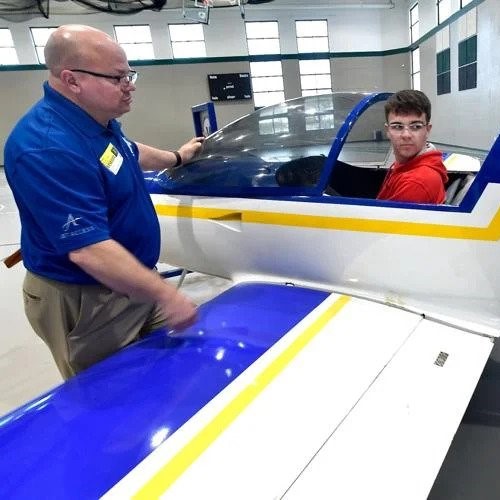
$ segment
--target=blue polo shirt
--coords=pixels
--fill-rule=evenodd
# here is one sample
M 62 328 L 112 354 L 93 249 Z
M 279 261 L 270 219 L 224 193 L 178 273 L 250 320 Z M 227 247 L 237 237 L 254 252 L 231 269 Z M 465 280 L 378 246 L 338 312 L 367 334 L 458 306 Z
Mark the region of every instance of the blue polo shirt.
M 97 282 L 68 259 L 68 252 L 108 239 L 116 240 L 148 267 L 153 268 L 158 260 L 160 248 L 160 235 L 159 224 L 138 161 L 138 147 L 124 136 L 117 120 L 111 120 L 105 128 L 83 110 L 50 87 L 46 81 L 44 85 L 44 98 L 33 106 L 12 131 L 6 143 L 4 155 L 6 177 L 14 195 L 21 219 L 21 246 L 25 268 L 36 274 L 67 283 L 92 284 Z

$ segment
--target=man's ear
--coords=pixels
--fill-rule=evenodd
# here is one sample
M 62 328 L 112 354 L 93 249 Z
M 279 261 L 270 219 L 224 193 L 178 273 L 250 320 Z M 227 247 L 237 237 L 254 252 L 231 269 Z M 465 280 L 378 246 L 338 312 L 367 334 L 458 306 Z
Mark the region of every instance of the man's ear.
M 430 133 L 432 128 L 432 124 L 430 123 L 427 124 L 427 129 L 428 133 Z
M 72 71 L 66 69 L 62 70 L 59 78 L 64 85 L 67 89 L 74 93 L 80 93 L 81 89 L 79 82 Z

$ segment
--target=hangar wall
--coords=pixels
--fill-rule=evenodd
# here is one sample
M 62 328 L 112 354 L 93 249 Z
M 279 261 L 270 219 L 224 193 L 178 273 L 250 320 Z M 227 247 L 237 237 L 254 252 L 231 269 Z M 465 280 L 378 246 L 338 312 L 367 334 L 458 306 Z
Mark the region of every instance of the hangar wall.
M 437 142 L 474 148 L 489 149 L 497 136 L 500 129 L 498 117 L 500 113 L 500 59 L 497 54 L 500 43 L 500 2 L 496 0 L 486 0 L 477 3 L 476 9 L 477 15 L 477 87 L 473 89 L 458 91 L 458 61 L 459 19 L 450 18 L 449 28 L 450 40 L 451 93 L 437 96 L 436 85 L 436 35 L 431 36 L 420 44 L 421 88 L 430 98 L 433 106 L 433 123 L 432 138 Z M 435 0 L 419 0 L 420 24 L 420 33 L 422 38 L 436 27 L 437 20 Z M 408 9 L 416 0 L 407 0 Z M 453 0 L 458 8 L 460 0 Z
M 132 112 L 122 118 L 128 135 L 136 140 L 167 148 L 175 148 L 194 132 L 189 110 L 190 106 L 209 100 L 206 77 L 207 73 L 228 73 L 249 70 L 244 24 L 237 9 L 225 9 L 212 9 L 210 25 L 204 27 L 208 61 L 183 64 L 173 61 L 167 23 L 185 22 L 179 9 L 168 9 L 159 13 L 147 12 L 125 17 L 101 14 L 61 15 L 53 8 L 50 19 L 37 18 L 18 23 L 0 22 L 0 26 L 7 26 L 11 29 L 22 65 L 33 65 L 37 61 L 30 37 L 29 26 L 55 26 L 67 23 L 89 24 L 112 34 L 114 24 L 150 24 L 157 61 L 135 65 L 140 74 Z M 279 20 L 281 54 L 294 57 L 297 53 L 294 22 L 303 19 L 328 19 L 333 86 L 335 90 L 395 90 L 409 87 L 410 64 L 409 59 L 408 10 L 415 0 L 397 3 L 395 9 L 296 9 L 246 8 L 246 21 Z M 500 99 L 498 82 L 500 62 L 494 57 L 499 41 L 500 3 L 496 0 L 477 1 L 478 43 L 478 85 L 476 89 L 459 92 L 457 86 L 458 20 L 450 23 L 452 71 L 452 90 L 450 94 L 437 97 L 435 41 L 436 15 L 435 0 L 419 0 L 420 17 L 422 90 L 428 94 L 433 104 L 433 137 L 436 141 L 488 149 L 497 133 L 496 112 Z M 41 84 L 46 76 L 46 70 L 35 65 L 12 69 L 0 68 L 0 104 L 2 111 L 0 122 L 0 150 L 15 121 L 41 96 Z M 254 104 L 242 101 L 215 104 L 219 127 L 252 111 Z M 300 96 L 297 59 L 282 59 L 286 98 Z
M 249 70 L 249 65 L 244 24 L 237 8 L 212 9 L 210 25 L 204 27 L 207 57 L 216 58 L 215 62 L 197 62 L 193 64 L 164 64 L 160 61 L 135 67 L 140 73 L 132 111 L 121 119 L 130 138 L 166 148 L 175 148 L 193 134 L 193 126 L 189 110 L 191 106 L 209 100 L 207 73 L 226 73 Z M 398 28 L 406 23 L 406 11 L 404 5 L 395 9 L 295 9 L 246 8 L 246 21 L 279 20 L 281 54 L 296 55 L 295 20 L 308 19 L 328 19 L 330 50 L 334 55 L 348 55 L 331 59 L 334 87 L 338 90 L 362 90 L 395 89 L 408 86 L 408 55 L 404 53 L 384 58 L 383 51 L 409 45 L 407 32 Z M 7 26 L 11 29 L 21 63 L 27 65 L 36 64 L 36 56 L 31 42 L 29 28 L 35 26 L 49 27 L 67 23 L 89 24 L 112 34 L 114 24 L 150 24 L 157 58 L 169 63 L 173 63 L 167 23 L 186 22 L 178 9 L 167 9 L 159 13 L 147 12 L 125 17 L 102 14 L 58 15 L 57 6 L 52 10 L 50 19 L 38 18 L 19 23 L 0 22 L 0 26 Z M 15 122 L 41 94 L 40 86 L 46 76 L 46 70 L 29 68 L 23 71 L 0 68 L 0 104 L 2 111 L 0 122 L 0 148 L 2 152 L 5 139 Z M 253 103 L 244 102 L 216 103 L 216 110 L 219 127 L 253 111 Z M 286 98 L 300 96 L 297 59 L 283 59 L 283 70 Z M 226 61 L 226 57 L 240 57 L 240 61 Z M 351 57 L 347 52 L 365 57 Z

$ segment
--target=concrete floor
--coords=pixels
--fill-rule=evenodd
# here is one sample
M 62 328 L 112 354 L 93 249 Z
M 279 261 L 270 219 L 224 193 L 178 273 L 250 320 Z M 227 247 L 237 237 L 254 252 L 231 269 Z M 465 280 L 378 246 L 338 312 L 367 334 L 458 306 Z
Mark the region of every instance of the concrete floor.
M 21 290 L 25 270 L 21 262 L 9 270 L 0 262 L 0 415 L 7 413 L 60 383 L 62 379 L 45 344 L 38 338 L 25 318 Z M 19 248 L 20 228 L 17 210 L 10 190 L 6 182 L 3 168 L 0 167 L 0 261 Z M 225 279 L 193 273 L 187 275 L 181 288 L 195 303 L 200 304 L 215 296 L 230 286 L 231 282 Z M 176 282 L 179 278 L 172 278 L 171 282 Z

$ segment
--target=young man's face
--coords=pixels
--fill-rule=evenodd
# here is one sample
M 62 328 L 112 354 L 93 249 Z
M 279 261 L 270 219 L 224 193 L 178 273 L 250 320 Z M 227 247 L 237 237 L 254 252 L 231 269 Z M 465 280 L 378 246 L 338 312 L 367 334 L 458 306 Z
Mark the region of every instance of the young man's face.
M 396 114 L 390 111 L 386 125 L 386 133 L 393 147 L 395 158 L 398 163 L 404 163 L 410 160 L 420 152 L 425 147 L 432 125 L 427 122 L 425 113 L 419 115 L 415 113 L 409 114 Z

